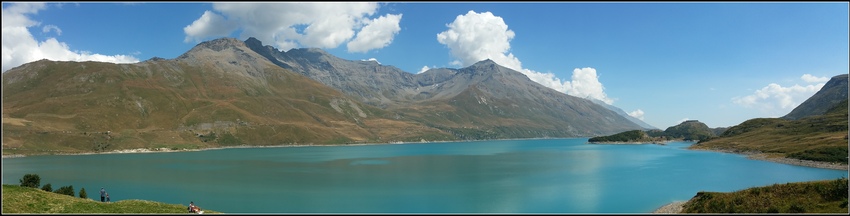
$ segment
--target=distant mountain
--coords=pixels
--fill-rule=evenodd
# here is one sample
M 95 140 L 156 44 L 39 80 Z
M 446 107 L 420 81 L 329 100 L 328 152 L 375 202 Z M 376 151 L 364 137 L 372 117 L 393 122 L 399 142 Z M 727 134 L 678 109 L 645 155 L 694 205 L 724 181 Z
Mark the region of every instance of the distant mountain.
M 520 73 L 486 60 L 462 69 L 435 69 L 416 75 L 370 61 L 354 61 L 339 59 L 319 49 L 295 49 L 282 53 L 252 38 L 242 42 L 231 37 L 202 42 L 176 59 L 153 58 L 134 64 L 117 64 L 97 62 L 62 62 L 41 60 L 10 69 L 2 75 L 3 154 L 48 154 L 62 152 L 95 152 L 137 148 L 188 149 L 240 145 L 314 144 L 514 138 L 575 137 L 614 133 L 642 128 L 624 118 L 587 100 L 566 95 L 533 82 Z
M 689 147 L 695 149 L 710 149 L 740 152 L 759 152 L 780 157 L 847 164 L 848 148 L 848 119 L 847 74 L 834 77 L 818 92 L 783 118 L 761 118 L 751 119 L 729 128 L 718 137 L 702 141 Z
M 615 112 L 621 116 L 622 116 L 632 122 L 639 125 L 640 126 L 644 129 L 650 130 L 653 129 L 659 129 L 649 124 L 648 124 L 641 120 L 630 115 L 623 110 L 617 107 L 596 99 L 588 99 L 597 104 Z
M 252 49 L 284 68 L 289 68 L 361 100 L 365 103 L 381 107 L 402 117 L 412 118 L 444 131 L 448 131 L 464 139 L 476 139 L 589 136 L 615 133 L 642 127 L 617 114 L 587 100 L 563 94 L 532 81 L 519 72 L 500 66 L 491 60 L 485 60 L 461 69 L 438 68 L 418 74 L 405 72 L 395 67 L 381 65 L 373 61 L 356 61 L 340 59 L 319 49 L 297 49 L 281 52 L 270 46 L 265 46 L 253 37 L 245 41 Z
M 833 77 L 816 93 L 794 109 L 790 113 L 780 118 L 791 120 L 801 119 L 808 116 L 819 115 L 826 113 L 828 109 L 843 101 L 848 99 L 848 74 L 841 74 Z

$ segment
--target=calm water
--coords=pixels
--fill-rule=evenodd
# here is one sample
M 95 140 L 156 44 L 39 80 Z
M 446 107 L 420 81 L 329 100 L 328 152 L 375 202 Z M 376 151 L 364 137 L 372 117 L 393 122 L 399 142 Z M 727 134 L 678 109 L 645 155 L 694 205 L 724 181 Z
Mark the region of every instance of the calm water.
M 51 183 L 54 189 L 72 184 L 77 192 L 83 186 L 91 198 L 97 199 L 99 188 L 105 187 L 112 200 L 140 199 L 187 205 L 191 201 L 203 208 L 229 213 L 647 213 L 669 202 L 688 200 L 700 191 L 730 192 L 751 187 L 791 182 L 835 179 L 848 176 L 847 171 L 810 168 L 747 159 L 741 155 L 683 149 L 692 143 L 680 142 L 667 145 L 599 145 L 585 144 L 588 139 L 548 139 L 389 145 L 225 149 L 194 152 L 57 156 L 43 156 L 3 159 L 2 184 L 17 184 L 24 174 L 35 173 L 41 177 L 41 184 Z

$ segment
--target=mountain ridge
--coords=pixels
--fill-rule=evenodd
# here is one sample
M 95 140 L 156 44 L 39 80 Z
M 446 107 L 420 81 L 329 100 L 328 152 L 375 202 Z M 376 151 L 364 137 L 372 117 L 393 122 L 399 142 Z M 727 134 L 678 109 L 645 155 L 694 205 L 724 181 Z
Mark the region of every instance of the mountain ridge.
M 440 68 L 416 75 L 370 61 L 351 61 L 332 56 L 320 49 L 297 49 L 281 52 L 254 39 L 242 41 L 231 38 L 222 38 L 201 43 L 174 59 L 153 58 L 133 64 L 119 64 L 96 62 L 59 62 L 44 60 L 26 64 L 3 73 L 3 143 L 4 153 L 39 154 L 54 152 L 100 152 L 118 149 L 157 148 L 191 149 L 239 145 L 274 145 L 304 143 L 328 144 L 497 139 L 511 138 L 577 137 L 618 132 L 640 127 L 618 115 L 587 100 L 570 96 L 535 83 L 522 74 L 489 61 L 483 61 L 461 69 Z M 327 85 L 322 80 L 338 86 Z

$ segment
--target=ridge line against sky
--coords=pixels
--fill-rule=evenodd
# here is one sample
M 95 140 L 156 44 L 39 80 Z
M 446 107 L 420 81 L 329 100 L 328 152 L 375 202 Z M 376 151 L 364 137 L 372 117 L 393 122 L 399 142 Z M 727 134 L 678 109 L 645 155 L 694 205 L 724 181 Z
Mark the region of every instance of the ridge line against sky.
M 713 127 L 733 126 L 751 118 L 783 116 L 816 92 L 833 76 L 848 73 L 848 4 L 844 2 L 704 3 L 576 2 L 494 3 L 469 2 L 389 3 L 358 2 L 354 3 L 138 3 L 15 3 L 3 2 L 2 71 L 43 58 L 64 61 L 96 61 L 130 63 L 154 57 L 175 58 L 201 41 L 231 36 L 243 40 L 254 37 L 281 50 L 302 47 L 321 48 L 343 59 L 377 61 L 415 74 L 434 68 L 460 68 L 488 58 L 503 66 L 519 71 L 540 84 L 574 96 L 596 99 L 623 109 L 629 114 L 661 129 L 695 118 Z

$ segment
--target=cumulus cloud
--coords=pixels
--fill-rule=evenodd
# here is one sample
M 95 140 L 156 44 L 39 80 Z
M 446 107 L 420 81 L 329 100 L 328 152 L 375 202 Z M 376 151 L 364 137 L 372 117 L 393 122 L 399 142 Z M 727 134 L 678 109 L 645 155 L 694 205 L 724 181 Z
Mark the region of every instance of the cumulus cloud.
M 802 75 L 801 79 L 808 83 L 817 83 L 830 81 L 828 80 L 831 78 L 827 77 L 817 77 L 810 74 L 805 74 L 803 75 Z
M 199 19 L 194 21 L 192 24 L 187 26 L 183 29 L 187 36 L 184 38 L 184 42 L 198 41 L 206 37 L 224 37 L 229 35 L 233 31 L 237 29 L 237 24 L 226 19 L 222 16 L 208 10 L 206 10 Z M 203 37 L 196 36 L 201 34 Z
M 335 48 L 348 41 L 349 52 L 364 52 L 374 49 L 382 48 L 390 44 L 394 35 L 400 31 L 398 24 L 401 18 L 401 14 L 390 14 L 373 19 L 369 17 L 375 14 L 379 4 L 371 2 L 339 3 L 323 3 L 319 2 L 299 3 L 282 2 L 280 3 L 213 3 L 213 11 L 209 11 L 184 29 L 186 40 L 198 42 L 202 40 L 231 34 L 235 31 L 241 30 L 241 38 L 253 37 L 270 44 L 282 50 L 300 47 L 329 48 Z
M 421 70 L 416 73 L 419 74 L 420 74 L 431 69 L 431 68 L 426 65 L 427 66 L 424 66 L 420 69 Z
M 806 82 L 811 82 L 817 80 L 822 80 L 822 83 L 812 84 L 802 86 L 798 84 L 794 84 L 793 86 L 785 87 L 775 83 L 771 83 L 761 89 L 755 91 L 753 94 L 741 97 L 736 97 L 732 98 L 732 102 L 747 108 L 755 108 L 771 116 L 783 115 L 790 111 L 822 88 L 828 79 L 824 79 L 805 74 L 800 78 Z
M 572 77 L 572 81 L 568 82 L 564 84 L 567 88 L 567 92 L 574 96 L 586 98 L 588 97 L 600 100 L 608 104 L 613 104 L 613 99 L 608 98 L 604 92 L 604 88 L 602 84 L 598 81 L 598 76 L 595 69 L 587 67 L 586 68 L 578 69 L 579 68 L 574 69 Z
M 644 120 L 644 111 L 640 110 L 642 109 L 638 109 L 634 111 L 628 113 L 629 116 L 636 118 L 640 120 Z
M 598 80 L 595 69 L 587 67 L 582 69 L 576 68 L 573 72 L 572 81 L 561 81 L 555 74 L 539 72 L 523 68 L 520 60 L 510 52 L 510 41 L 515 37 L 515 33 L 509 28 L 502 18 L 494 15 L 490 12 L 477 13 L 470 10 L 467 14 L 458 15 L 452 23 L 447 24 L 448 30 L 437 34 L 438 42 L 447 46 L 451 55 L 457 59 L 449 64 L 465 67 L 486 59 L 491 59 L 498 64 L 525 74 L 531 80 L 558 91 L 571 95 L 584 98 L 590 97 L 604 102 L 611 105 L 614 100 L 607 97 L 601 84 Z
M 677 122 L 677 125 L 689 120 L 691 119 L 688 118 L 684 118 L 680 120 Z
M 382 16 L 374 20 L 368 21 L 366 25 L 360 31 L 352 41 L 347 44 L 347 48 L 349 52 L 366 52 L 373 49 L 376 49 L 385 47 L 391 43 L 394 37 L 401 29 L 399 23 L 402 17 L 402 14 L 395 15 L 391 14 L 386 16 Z
M 95 61 L 119 63 L 129 63 L 138 62 L 139 60 L 133 56 L 123 55 L 108 55 L 96 54 L 86 51 L 72 51 L 68 45 L 54 38 L 48 38 L 43 41 L 37 41 L 30 32 L 28 28 L 40 26 L 41 23 L 30 19 L 30 15 L 38 14 L 38 11 L 46 9 L 46 5 L 42 3 L 15 3 L 9 5 L 2 9 L 2 71 L 4 72 L 11 68 L 42 59 L 46 59 L 58 61 Z M 51 25 L 47 25 L 42 28 L 42 31 L 56 31 L 57 35 L 62 33 L 58 26 Z

